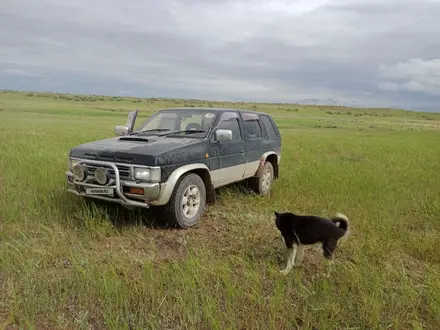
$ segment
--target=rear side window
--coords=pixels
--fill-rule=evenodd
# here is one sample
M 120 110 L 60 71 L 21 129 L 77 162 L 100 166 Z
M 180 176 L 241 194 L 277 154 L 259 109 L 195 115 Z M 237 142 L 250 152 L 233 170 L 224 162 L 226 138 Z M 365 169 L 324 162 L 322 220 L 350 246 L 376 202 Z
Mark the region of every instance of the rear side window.
M 243 117 L 244 125 L 246 133 L 248 137 L 255 138 L 262 137 L 262 129 L 260 125 L 259 118 L 256 114 L 247 113 L 243 113 L 242 115 Z
M 261 115 L 261 120 L 263 124 L 266 135 L 270 138 L 274 138 L 277 136 L 274 128 L 273 125 L 268 116 L 263 115 L 262 117 Z
M 261 137 L 262 135 L 262 131 L 260 126 L 257 120 L 248 120 L 244 122 L 246 131 L 249 137 Z

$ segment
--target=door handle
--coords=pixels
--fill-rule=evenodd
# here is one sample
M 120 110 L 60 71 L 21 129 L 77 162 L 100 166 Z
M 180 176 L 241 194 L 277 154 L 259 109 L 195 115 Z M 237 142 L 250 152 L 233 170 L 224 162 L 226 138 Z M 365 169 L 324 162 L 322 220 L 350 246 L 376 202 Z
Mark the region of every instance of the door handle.
M 240 153 L 244 153 L 245 151 L 246 150 L 242 149 L 241 148 Z

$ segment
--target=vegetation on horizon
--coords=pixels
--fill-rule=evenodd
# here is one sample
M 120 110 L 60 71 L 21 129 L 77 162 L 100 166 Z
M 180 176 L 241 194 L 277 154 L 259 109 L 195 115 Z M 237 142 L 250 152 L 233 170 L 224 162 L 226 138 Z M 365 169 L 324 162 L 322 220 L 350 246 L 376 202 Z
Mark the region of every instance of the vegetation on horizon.
M 33 97 L 59 99 L 63 100 L 81 102 L 91 102 L 108 101 L 123 102 L 121 101 L 131 102 L 135 104 L 140 103 L 169 102 L 178 104 L 183 102 L 183 106 L 190 107 L 200 107 L 209 106 L 214 107 L 242 105 L 247 105 L 254 109 L 260 106 L 283 106 L 316 107 L 316 105 L 302 105 L 297 103 L 281 102 L 266 102 L 224 101 L 211 101 L 199 99 L 181 99 L 161 97 L 146 97 L 122 96 L 115 96 L 91 94 L 91 95 L 69 93 L 51 92 L 17 91 L 15 90 L 0 90 L 0 93 L 25 95 L 27 97 Z M 364 109 L 361 107 L 349 107 L 341 105 L 321 105 L 320 108 L 335 109 L 345 109 L 349 111 L 351 109 L 355 110 Z M 407 112 L 414 112 L 409 110 L 398 109 L 383 107 L 379 107 L 377 108 L 369 108 L 369 110 L 378 110 L 387 111 L 389 110 Z

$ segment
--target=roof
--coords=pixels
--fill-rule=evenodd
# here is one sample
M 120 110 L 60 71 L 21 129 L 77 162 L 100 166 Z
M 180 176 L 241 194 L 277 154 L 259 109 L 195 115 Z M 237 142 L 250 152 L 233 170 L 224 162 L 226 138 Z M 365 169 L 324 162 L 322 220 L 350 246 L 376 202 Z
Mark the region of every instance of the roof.
M 246 109 L 229 108 L 213 107 L 179 107 L 177 108 L 169 108 L 159 109 L 159 111 L 176 110 L 198 110 L 202 111 L 211 110 L 221 112 L 232 111 L 247 112 L 255 114 L 263 114 L 268 115 L 267 113 L 263 112 L 259 112 L 254 110 Z

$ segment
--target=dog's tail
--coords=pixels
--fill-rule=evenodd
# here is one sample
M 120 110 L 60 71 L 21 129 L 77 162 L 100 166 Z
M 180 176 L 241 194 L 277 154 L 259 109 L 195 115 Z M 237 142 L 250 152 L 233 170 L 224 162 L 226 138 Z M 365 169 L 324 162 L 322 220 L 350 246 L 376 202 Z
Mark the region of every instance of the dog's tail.
M 350 225 L 349 220 L 347 216 L 341 213 L 336 213 L 336 215 L 331 219 L 335 224 L 339 228 L 343 231 L 343 235 L 348 235 L 349 231 L 349 227 Z

